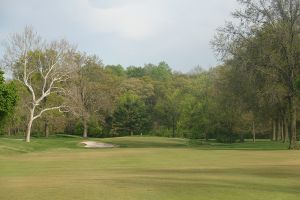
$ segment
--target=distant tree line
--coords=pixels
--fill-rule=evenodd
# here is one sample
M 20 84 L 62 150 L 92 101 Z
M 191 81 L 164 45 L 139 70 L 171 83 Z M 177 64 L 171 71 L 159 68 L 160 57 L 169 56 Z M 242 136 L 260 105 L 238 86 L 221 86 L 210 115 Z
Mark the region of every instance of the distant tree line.
M 232 15 L 238 19 L 238 23 L 227 23 L 225 27 L 219 29 L 212 44 L 223 64 L 207 70 L 197 67 L 189 73 L 174 72 L 166 62 L 141 66 L 104 65 L 99 57 L 79 52 L 67 42 L 63 40 L 48 43 L 39 37 L 32 29 L 27 27 L 23 33 L 14 35 L 7 41 L 6 52 L 2 62 L 3 69 L 9 69 L 12 73 L 12 80 L 6 83 L 0 82 L 9 88 L 13 85 L 10 102 L 2 118 L 2 133 L 10 135 L 24 134 L 29 142 L 31 135 L 37 136 L 61 133 L 79 135 L 86 137 L 109 137 L 146 134 L 159 136 L 201 139 L 215 139 L 221 142 L 235 142 L 250 138 L 255 142 L 257 138 L 262 138 L 285 142 L 289 142 L 291 149 L 297 149 L 297 110 L 299 106 L 298 94 L 300 65 L 300 2 L 296 0 L 273 0 L 253 1 L 239 0 L 241 8 Z M 16 91 L 18 98 L 14 96 L 13 91 Z

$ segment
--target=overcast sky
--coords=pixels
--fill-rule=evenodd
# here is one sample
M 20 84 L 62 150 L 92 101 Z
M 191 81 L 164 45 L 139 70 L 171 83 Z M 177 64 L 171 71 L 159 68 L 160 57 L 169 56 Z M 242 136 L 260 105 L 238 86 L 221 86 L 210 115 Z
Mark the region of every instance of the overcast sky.
M 26 25 L 31 25 L 43 37 L 50 40 L 64 38 L 77 45 L 79 50 L 92 54 L 96 54 L 102 59 L 104 64 L 120 64 L 126 67 L 130 65 L 142 65 L 146 63 L 157 63 L 165 60 L 174 70 L 186 72 L 198 65 L 207 68 L 217 65 L 217 61 L 209 44 L 217 27 L 224 25 L 225 21 L 231 19 L 230 13 L 234 10 L 237 4 L 235 0 L 0 0 L 0 40 L 5 40 L 10 33 L 22 31 Z

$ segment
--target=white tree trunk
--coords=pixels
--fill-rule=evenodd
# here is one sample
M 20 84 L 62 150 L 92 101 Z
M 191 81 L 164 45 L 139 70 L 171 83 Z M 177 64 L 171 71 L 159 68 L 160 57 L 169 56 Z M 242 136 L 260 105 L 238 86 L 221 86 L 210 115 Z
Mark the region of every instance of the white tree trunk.
M 34 112 L 35 108 L 31 108 L 33 109 L 30 109 L 30 113 L 29 120 L 27 125 L 26 136 L 26 142 L 30 142 L 31 132 L 32 124 L 34 120 Z

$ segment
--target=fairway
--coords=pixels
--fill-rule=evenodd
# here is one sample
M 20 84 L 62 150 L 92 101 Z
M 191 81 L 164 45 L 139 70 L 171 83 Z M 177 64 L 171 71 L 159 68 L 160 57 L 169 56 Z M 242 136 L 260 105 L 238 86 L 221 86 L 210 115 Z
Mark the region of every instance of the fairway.
M 119 148 L 103 149 L 85 149 L 80 143 L 84 139 L 76 138 L 66 138 L 34 139 L 29 145 L 17 139 L 0 138 L 0 199 L 7 200 L 117 200 L 202 200 L 208 199 L 213 200 L 300 200 L 300 152 L 284 150 L 287 145 L 260 141 L 256 144 L 249 143 L 241 144 L 225 145 L 210 143 L 193 142 L 183 139 L 174 139 L 150 137 L 129 137 L 97 140 L 104 142 L 109 142 L 119 145 Z

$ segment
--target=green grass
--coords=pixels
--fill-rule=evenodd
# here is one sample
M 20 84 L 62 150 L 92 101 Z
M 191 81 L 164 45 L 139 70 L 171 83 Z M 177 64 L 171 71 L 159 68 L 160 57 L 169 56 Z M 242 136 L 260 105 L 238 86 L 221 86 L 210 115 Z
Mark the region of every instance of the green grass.
M 177 200 L 181 199 L 194 200 L 261 200 L 269 199 L 276 200 L 298 200 L 300 196 L 300 151 L 288 151 L 286 144 L 264 141 L 259 141 L 255 144 L 248 142 L 244 144 L 220 144 L 212 142 L 195 141 L 152 137 L 129 137 L 98 140 L 120 145 L 120 148 L 106 149 L 84 149 L 80 143 L 84 139 L 78 138 L 57 137 L 48 139 L 33 139 L 30 145 L 16 139 L 0 138 L 0 199 L 7 200 L 103 200 Z

